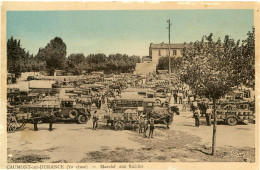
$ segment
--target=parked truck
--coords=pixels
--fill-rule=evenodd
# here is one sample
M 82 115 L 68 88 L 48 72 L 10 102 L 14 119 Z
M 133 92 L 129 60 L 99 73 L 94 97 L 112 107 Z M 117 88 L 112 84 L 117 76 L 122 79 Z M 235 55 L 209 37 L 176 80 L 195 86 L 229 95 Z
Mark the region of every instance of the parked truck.
M 56 120 L 63 121 L 72 121 L 81 124 L 87 123 L 87 121 L 91 118 L 90 111 L 86 109 L 86 108 L 76 104 L 74 99 L 73 99 L 65 98 L 67 99 L 63 99 L 54 101 L 45 101 L 40 103 L 26 104 L 25 104 L 21 106 L 21 110 L 25 113 L 31 113 L 32 118 L 33 117 L 39 117 L 47 115 L 52 114 L 55 116 Z

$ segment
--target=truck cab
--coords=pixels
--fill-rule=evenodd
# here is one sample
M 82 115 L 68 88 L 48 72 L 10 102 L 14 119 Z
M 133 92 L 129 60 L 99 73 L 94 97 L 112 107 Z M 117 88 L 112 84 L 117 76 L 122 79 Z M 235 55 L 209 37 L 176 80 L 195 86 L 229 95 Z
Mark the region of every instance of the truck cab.
M 91 115 L 90 114 L 84 107 L 77 105 L 74 99 L 66 98 L 68 99 L 62 99 L 60 103 L 61 113 L 61 115 L 60 116 L 64 118 L 68 118 L 72 120 L 76 120 L 79 124 L 85 123 L 87 122 Z

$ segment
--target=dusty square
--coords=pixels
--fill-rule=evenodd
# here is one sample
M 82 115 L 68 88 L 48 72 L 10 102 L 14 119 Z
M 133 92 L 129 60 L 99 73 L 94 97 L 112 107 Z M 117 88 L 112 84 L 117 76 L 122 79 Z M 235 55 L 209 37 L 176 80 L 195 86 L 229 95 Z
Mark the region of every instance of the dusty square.
M 247 125 L 241 124 L 234 126 L 223 125 L 223 124 L 218 125 L 217 142 L 217 148 L 218 154 L 214 157 L 210 155 L 211 149 L 212 128 L 205 125 L 205 118 L 201 118 L 203 124 L 198 128 L 194 126 L 194 120 L 191 115 L 191 112 L 182 112 L 181 115 L 174 117 L 174 121 L 169 130 L 166 129 L 164 125 L 157 125 L 154 134 L 154 138 L 143 138 L 142 134 L 131 130 L 117 131 L 105 126 L 105 123 L 100 123 L 100 127 L 96 131 L 92 130 L 92 123 L 91 119 L 87 124 L 78 125 L 80 124 L 58 123 L 54 123 L 54 131 L 48 132 L 48 124 L 39 124 L 39 131 L 33 131 L 33 124 L 27 124 L 22 131 L 16 131 L 13 133 L 8 133 L 8 162 L 45 162 L 49 163 L 54 162 L 74 163 L 91 162 L 170 162 L 174 162 L 221 161 L 227 161 L 232 162 L 241 161 L 254 162 L 254 145 L 255 125 L 251 124 Z

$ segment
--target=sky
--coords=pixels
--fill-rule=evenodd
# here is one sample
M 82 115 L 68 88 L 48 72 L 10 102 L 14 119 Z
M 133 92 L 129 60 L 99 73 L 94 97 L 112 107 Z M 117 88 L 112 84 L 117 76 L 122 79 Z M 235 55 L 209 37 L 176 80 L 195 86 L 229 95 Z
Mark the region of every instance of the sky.
M 168 37 L 167 20 L 170 19 L 172 23 L 171 30 L 171 43 L 181 43 L 201 40 L 202 36 L 213 33 L 215 40 L 219 37 L 223 40 L 225 35 L 230 35 L 234 40 L 242 39 L 246 39 L 248 31 L 251 31 L 254 24 L 254 10 L 240 10 L 236 9 L 230 10 L 222 10 L 219 9 L 215 10 L 118 10 L 64 11 L 7 11 L 7 40 L 13 36 L 16 39 L 20 39 L 22 47 L 31 54 L 36 55 L 40 47 L 44 48 L 50 40 L 60 36 L 67 46 L 67 56 L 72 53 L 83 53 L 86 57 L 88 54 L 103 53 L 107 55 L 118 53 L 143 56 L 149 55 L 149 47 L 150 43 L 159 43 L 163 42 L 168 43 Z

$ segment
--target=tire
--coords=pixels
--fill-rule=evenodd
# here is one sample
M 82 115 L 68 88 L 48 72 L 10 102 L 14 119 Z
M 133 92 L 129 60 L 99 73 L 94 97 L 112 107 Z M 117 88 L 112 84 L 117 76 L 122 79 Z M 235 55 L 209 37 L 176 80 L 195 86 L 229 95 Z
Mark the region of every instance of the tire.
M 156 99 L 155 102 L 155 106 L 161 106 L 162 103 L 161 102 L 159 99 Z
M 229 117 L 228 119 L 227 117 L 226 123 L 231 126 L 235 126 L 238 122 L 237 118 L 233 117 Z
M 69 112 L 69 116 L 71 119 L 75 119 L 78 115 L 78 111 L 74 109 L 73 109 Z
M 7 129 L 8 132 L 14 132 L 16 129 L 17 128 L 15 123 L 13 122 L 12 122 L 8 124 Z
M 243 122 L 246 126 L 247 124 L 248 126 L 249 122 L 248 120 L 244 120 Z
M 78 116 L 78 120 L 76 121 L 80 124 L 84 124 L 87 123 L 88 119 L 87 116 L 81 114 L 81 115 Z
M 121 122 L 120 121 L 121 127 L 120 129 L 121 131 L 125 129 L 125 123 Z
M 114 126 L 116 131 L 120 130 L 124 130 L 125 126 L 125 124 L 123 122 L 119 121 L 115 123 Z
M 27 123 L 25 119 L 23 119 L 17 122 L 19 126 L 19 127 L 16 128 L 19 129 L 20 129 L 24 127 L 26 123 Z
M 56 117 L 61 117 L 61 113 L 57 111 L 52 113 L 54 114 L 53 115 Z
M 117 131 L 121 129 L 121 125 L 120 122 L 116 122 L 114 125 L 115 130 Z

